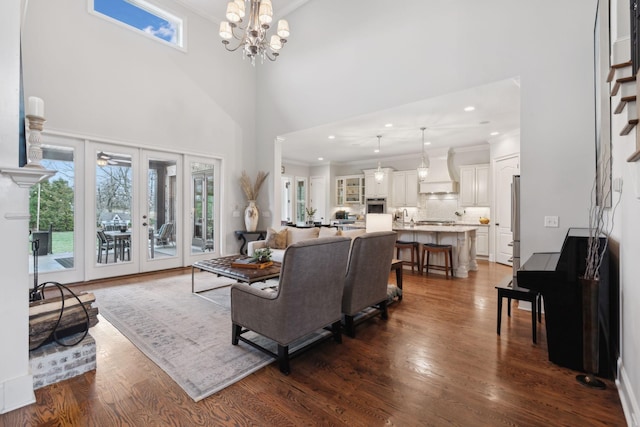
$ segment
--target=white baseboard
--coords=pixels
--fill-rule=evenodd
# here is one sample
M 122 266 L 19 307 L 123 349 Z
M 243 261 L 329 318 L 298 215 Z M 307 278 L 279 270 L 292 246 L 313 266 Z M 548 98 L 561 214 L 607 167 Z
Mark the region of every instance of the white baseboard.
M 617 367 L 618 373 L 616 381 L 616 386 L 617 386 L 627 425 L 631 427 L 640 427 L 640 410 L 636 396 L 636 394 L 633 389 L 621 359 L 619 358 L 617 362 Z
M 11 379 L 0 383 L 0 414 L 6 413 L 24 406 L 31 404 L 35 402 L 35 395 L 33 389 L 33 378 L 31 374 Z

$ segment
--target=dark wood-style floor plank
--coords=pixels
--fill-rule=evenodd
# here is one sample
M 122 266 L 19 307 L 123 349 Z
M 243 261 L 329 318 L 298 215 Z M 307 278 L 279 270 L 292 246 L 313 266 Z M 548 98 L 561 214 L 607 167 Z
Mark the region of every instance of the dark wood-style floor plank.
M 405 270 L 404 299 L 390 307 L 388 321 L 375 318 L 357 327 L 355 340 L 344 336 L 342 344 L 328 341 L 292 360 L 290 376 L 281 375 L 275 363 L 196 404 L 161 370 L 104 319 L 91 331 L 98 345 L 98 370 L 36 391 L 37 403 L 0 416 L 0 426 L 129 426 L 152 425 L 180 426 L 255 425 L 267 426 L 330 425 L 368 426 L 378 425 L 531 426 L 555 425 L 624 426 L 625 422 L 615 384 L 606 379 L 607 390 L 590 390 L 575 381 L 576 372 L 548 362 L 544 322 L 538 326 L 538 345 L 531 343 L 531 313 L 517 309 L 515 301 L 511 319 L 503 312 L 502 336 L 496 336 L 497 294 L 493 286 L 512 270 L 501 265 L 483 262 L 478 272 L 470 272 L 470 278 L 447 280 L 436 275 L 417 275 Z M 171 275 L 191 273 L 186 269 L 79 285 L 75 287 L 84 290 L 153 280 Z

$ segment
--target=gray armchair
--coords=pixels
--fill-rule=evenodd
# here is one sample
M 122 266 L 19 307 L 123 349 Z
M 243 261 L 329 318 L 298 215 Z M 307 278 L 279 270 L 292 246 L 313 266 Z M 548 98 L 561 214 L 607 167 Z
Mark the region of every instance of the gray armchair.
M 351 337 L 355 337 L 354 316 L 366 308 L 374 306 L 380 310 L 383 319 L 387 319 L 387 284 L 397 236 L 395 232 L 385 231 L 364 234 L 355 238 L 351 249 L 348 269 L 346 274 L 342 304 L 342 311 L 344 315 L 346 333 Z
M 274 293 L 253 288 L 245 284 L 233 284 L 231 292 L 232 344 L 237 345 L 239 340 L 251 345 L 279 360 L 279 369 L 285 374 L 289 374 L 289 358 L 295 356 L 297 352 L 289 354 L 289 345 L 296 340 L 330 325 L 335 341 L 341 342 L 341 301 L 351 239 L 347 237 L 328 237 L 301 241 L 290 246 L 286 249 L 282 263 L 278 291 Z M 241 335 L 250 330 L 277 342 L 277 354 L 242 336 Z

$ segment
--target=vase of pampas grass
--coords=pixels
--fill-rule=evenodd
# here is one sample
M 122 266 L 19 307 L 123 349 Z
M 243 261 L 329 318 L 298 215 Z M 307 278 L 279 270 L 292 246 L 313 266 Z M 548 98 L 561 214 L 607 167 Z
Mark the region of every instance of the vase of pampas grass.
M 244 215 L 245 227 L 248 232 L 254 232 L 257 228 L 259 217 L 259 212 L 256 203 L 260 188 L 268 176 L 268 172 L 259 171 L 254 184 L 244 170 L 240 179 L 241 187 L 247 198 L 248 204 L 245 210 Z

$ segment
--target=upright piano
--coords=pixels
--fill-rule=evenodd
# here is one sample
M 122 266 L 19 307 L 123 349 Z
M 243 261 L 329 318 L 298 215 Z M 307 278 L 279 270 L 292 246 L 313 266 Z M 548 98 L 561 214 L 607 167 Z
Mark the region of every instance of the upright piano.
M 517 286 L 537 291 L 543 296 L 549 360 L 561 366 L 576 370 L 583 371 L 582 289 L 577 278 L 585 272 L 589 230 L 585 228 L 569 228 L 560 252 L 534 253 L 521 267 L 516 274 Z M 609 252 L 607 246 L 600 269 L 599 302 L 599 370 L 598 375 L 605 378 L 613 378 L 618 351 L 618 286 L 611 286 L 612 281 L 609 276 Z M 604 247 L 605 239 L 602 235 L 600 248 Z

